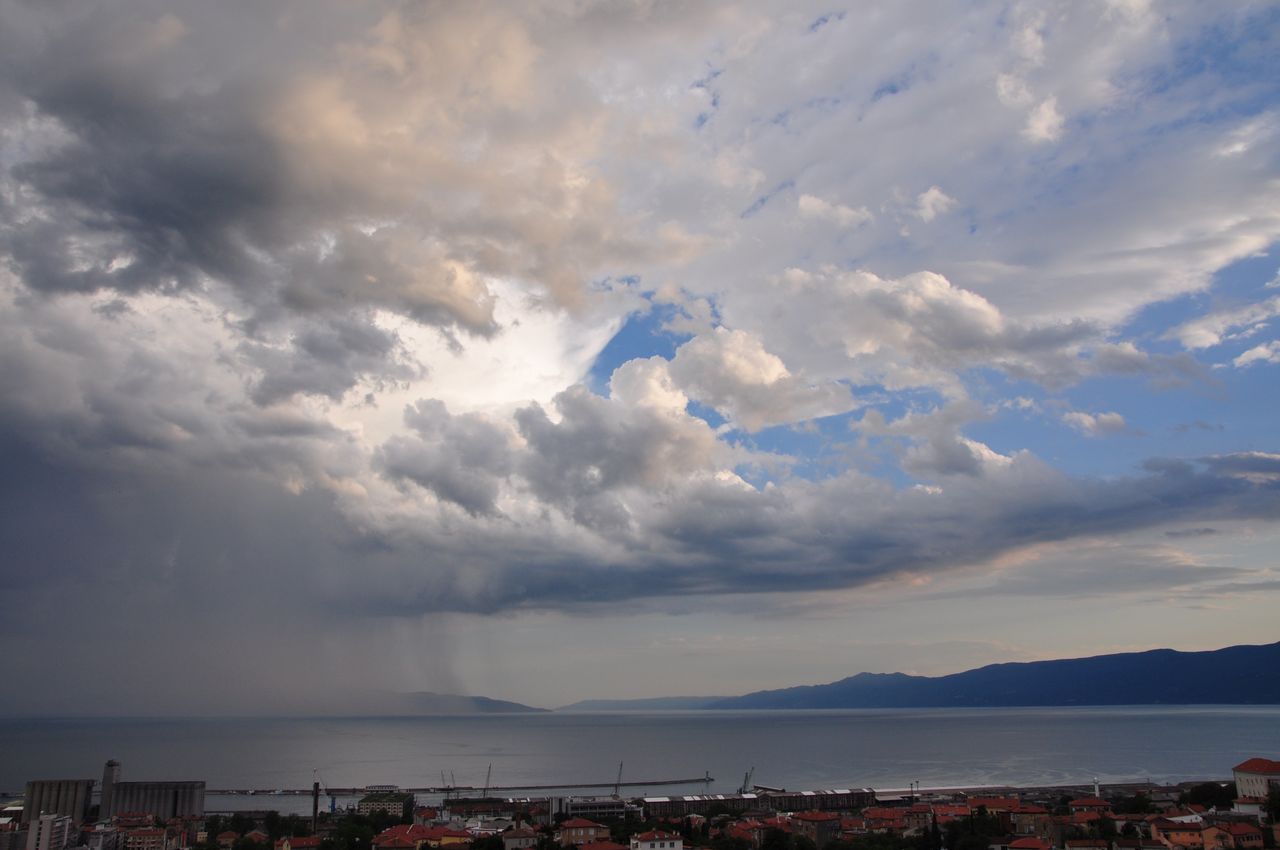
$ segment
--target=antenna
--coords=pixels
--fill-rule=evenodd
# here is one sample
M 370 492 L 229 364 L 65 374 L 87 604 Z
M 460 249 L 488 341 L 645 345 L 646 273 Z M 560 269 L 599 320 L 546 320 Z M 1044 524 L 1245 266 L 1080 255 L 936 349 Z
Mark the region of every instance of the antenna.
M 614 794 L 615 797 L 620 796 L 620 789 L 623 767 L 623 762 L 620 761 L 618 769 L 617 779 L 615 783 Z
M 489 763 L 483 790 L 482 798 L 487 798 L 489 789 L 492 767 L 492 763 Z

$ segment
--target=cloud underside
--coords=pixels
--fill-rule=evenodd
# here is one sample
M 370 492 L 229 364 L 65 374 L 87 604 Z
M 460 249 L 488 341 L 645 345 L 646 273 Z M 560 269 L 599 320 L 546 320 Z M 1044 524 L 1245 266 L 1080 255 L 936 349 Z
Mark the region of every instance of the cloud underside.
M 1254 9 L 1225 13 L 1191 3 L 1175 16 L 1114 2 L 1047 20 L 1026 10 L 976 4 L 933 26 L 964 37 L 931 41 L 910 3 L 865 21 L 735 5 L 276 3 L 226 18 L 212 4 L 135 2 L 117 11 L 0 1 L 0 449 L 4 454 L 1 576 L 37 601 L 1 628 L 15 631 L 72 604 L 269 595 L 283 607 L 357 616 L 576 607 L 645 598 L 857 588 L 912 573 L 979 565 L 1027 546 L 1157 527 L 1278 518 L 1276 456 L 1262 451 L 1163 462 L 1103 480 L 1069 476 L 1013 445 L 994 448 L 964 432 L 1006 408 L 972 400 L 976 374 L 1055 393 L 1103 375 L 1170 387 L 1206 379 L 1196 353 L 1248 335 L 1235 365 L 1259 371 L 1278 361 L 1275 296 L 1188 320 L 1152 342 L 1125 329 L 1144 307 L 1204 290 L 1222 268 L 1280 239 L 1274 114 L 1262 106 L 1275 83 L 1218 76 L 1257 58 L 1246 48 L 1191 75 L 1177 52 L 1253 31 Z M 752 442 L 760 434 L 845 415 L 834 466 L 816 474 L 796 455 Z M 633 352 L 600 376 L 588 371 L 627 317 L 666 315 L 662 351 Z M 1085 435 L 1137 434 L 1120 411 L 1066 411 L 1059 421 Z M 877 439 L 892 445 L 890 474 L 857 453 Z
M 943 488 L 903 489 L 852 471 L 818 483 L 795 480 L 757 490 L 730 473 L 715 471 L 716 442 L 705 425 L 650 409 L 610 410 L 611 401 L 573 391 L 557 399 L 558 422 L 537 406 L 519 412 L 518 435 L 497 433 L 492 424 L 427 405 L 411 412 L 417 434 L 393 441 L 374 460 L 379 474 L 345 487 L 286 489 L 275 465 L 308 462 L 265 450 L 254 468 L 233 468 L 211 459 L 201 464 L 167 451 L 137 463 L 135 450 L 120 446 L 91 466 L 69 467 L 8 431 L 5 442 L 5 479 L 7 582 L 35 598 L 90 586 L 99 602 L 133 596 L 221 598 L 229 587 L 351 615 L 413 616 L 432 611 L 488 612 L 517 608 L 565 609 L 651 597 L 789 592 L 859 587 L 901 577 L 981 564 L 1028 546 L 1214 521 L 1273 520 L 1280 515 L 1280 456 L 1258 453 L 1208 457 L 1195 462 L 1151 461 L 1145 474 L 1105 481 L 1072 479 L 1025 455 L 987 466 L 981 476 L 954 476 Z

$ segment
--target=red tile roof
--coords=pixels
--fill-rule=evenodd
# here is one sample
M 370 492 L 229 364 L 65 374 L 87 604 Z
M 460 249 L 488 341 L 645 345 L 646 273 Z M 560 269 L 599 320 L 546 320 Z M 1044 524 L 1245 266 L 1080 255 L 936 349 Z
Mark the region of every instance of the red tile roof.
M 632 836 L 633 839 L 644 842 L 663 841 L 678 839 L 681 838 L 679 834 L 656 831 L 649 831 Z
M 609 841 L 598 841 L 596 842 L 588 842 L 578 845 L 579 850 L 628 850 L 627 846 Z
M 373 844 L 374 846 L 383 850 L 404 850 L 404 848 L 415 848 L 418 846 L 416 842 L 404 836 L 393 836 L 385 839 L 375 838 Z
M 1247 760 L 1235 766 L 1232 770 L 1240 772 L 1270 775 L 1280 775 L 1280 761 L 1276 761 L 1259 757 L 1255 757 Z
M 833 812 L 807 811 L 794 814 L 792 817 L 795 819 L 812 822 L 824 822 L 838 820 L 840 816 Z
M 1040 839 L 1031 837 L 1016 839 L 1007 846 L 1012 850 L 1050 850 L 1050 846 Z

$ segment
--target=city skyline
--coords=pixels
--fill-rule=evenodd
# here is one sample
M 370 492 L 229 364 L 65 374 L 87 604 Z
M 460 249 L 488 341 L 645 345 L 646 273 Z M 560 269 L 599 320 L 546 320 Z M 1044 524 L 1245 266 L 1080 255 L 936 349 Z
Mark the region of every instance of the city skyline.
M 477 694 L 548 707 L 590 698 L 728 694 L 836 680 L 862 671 L 940 675 L 998 662 L 1276 642 L 1280 545 L 1280 10 L 1270 3 L 1028 2 L 812 4 L 270 2 L 251 6 L 130 0 L 96 7 L 0 0 L 0 455 L 3 459 L 0 571 L 8 598 L 0 633 L 17 687 L 0 696 L 0 714 L 263 713 L 324 709 L 367 691 Z

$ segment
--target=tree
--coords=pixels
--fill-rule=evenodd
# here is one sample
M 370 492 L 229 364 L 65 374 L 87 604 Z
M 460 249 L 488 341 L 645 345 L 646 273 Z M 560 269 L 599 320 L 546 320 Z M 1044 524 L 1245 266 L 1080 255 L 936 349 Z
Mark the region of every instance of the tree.
M 1112 801 L 1112 811 L 1118 814 L 1150 814 L 1153 809 L 1150 799 L 1147 795 L 1139 792 L 1130 797 L 1118 797 Z
M 1183 805 L 1202 805 L 1209 808 L 1229 809 L 1237 795 L 1237 790 L 1234 782 L 1223 783 L 1215 782 L 1206 782 L 1194 786 L 1181 794 L 1178 802 Z
M 1272 785 L 1269 790 L 1264 808 L 1270 821 L 1274 824 L 1280 823 L 1280 786 Z
M 761 846 L 760 850 L 791 850 L 790 845 L 790 836 L 785 832 L 776 828 L 769 828 L 765 833 L 761 840 Z

